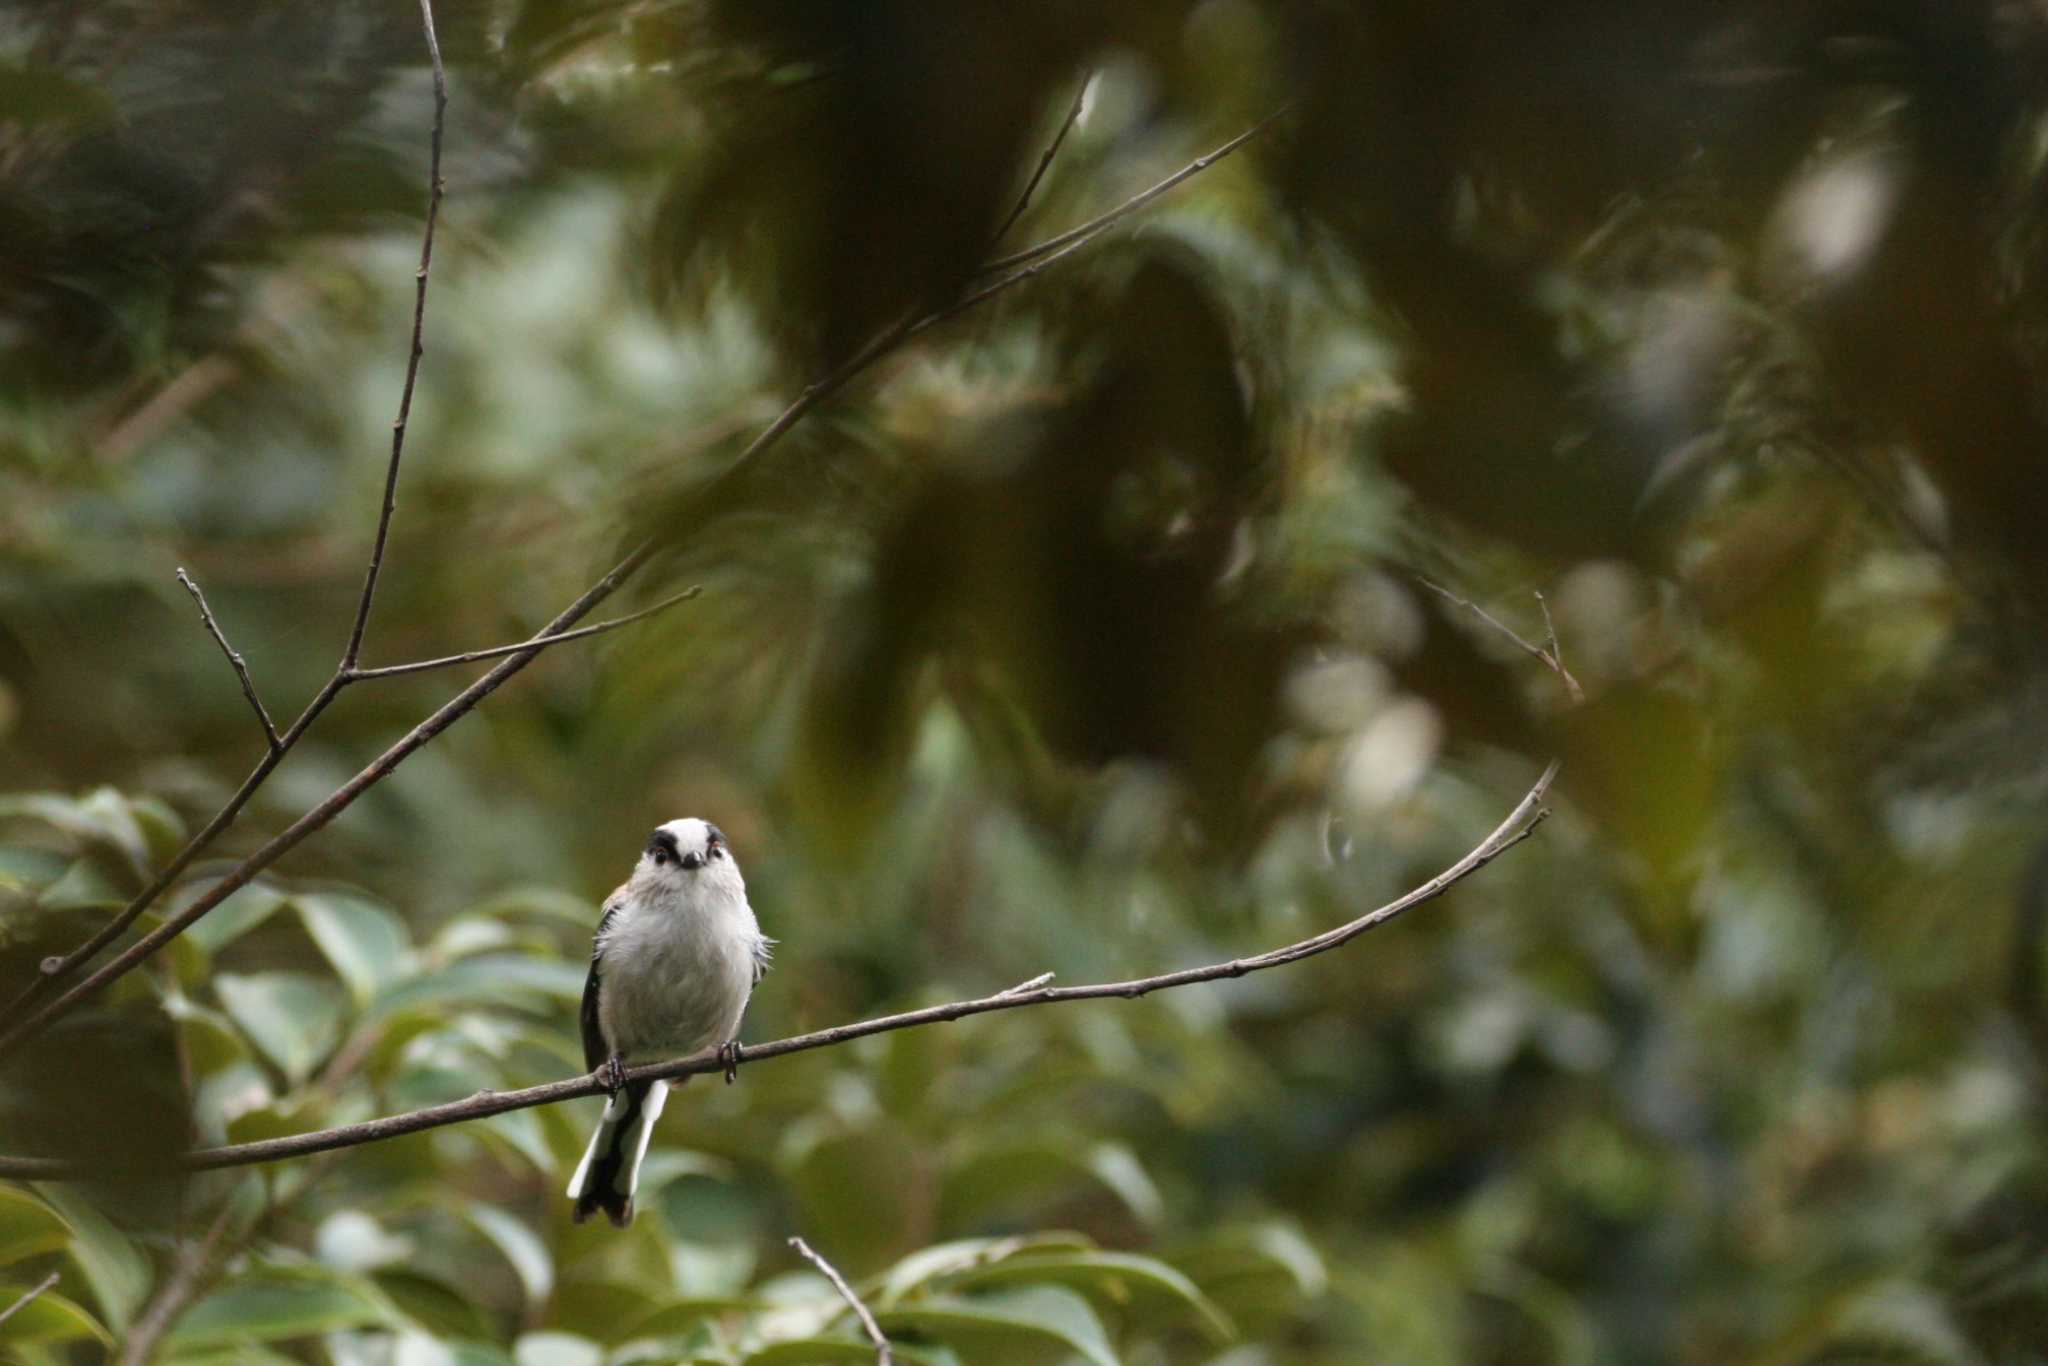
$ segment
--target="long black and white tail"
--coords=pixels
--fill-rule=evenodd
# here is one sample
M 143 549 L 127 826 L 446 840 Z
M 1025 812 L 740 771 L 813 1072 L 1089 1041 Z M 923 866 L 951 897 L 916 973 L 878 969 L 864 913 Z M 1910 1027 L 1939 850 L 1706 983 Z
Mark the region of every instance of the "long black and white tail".
M 573 1222 L 581 1223 L 597 1210 L 603 1210 L 614 1226 L 625 1227 L 632 1220 L 639 1169 L 670 1087 L 664 1080 L 629 1084 L 609 1099 L 597 1129 L 566 1191 L 574 1203 Z

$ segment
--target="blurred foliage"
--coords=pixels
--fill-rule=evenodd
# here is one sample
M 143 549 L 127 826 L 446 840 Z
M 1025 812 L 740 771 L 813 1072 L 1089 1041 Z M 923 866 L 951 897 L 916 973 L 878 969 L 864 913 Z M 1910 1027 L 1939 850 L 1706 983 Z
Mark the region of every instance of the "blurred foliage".
M 2048 18 L 1993 0 L 1514 6 L 1467 0 L 1149 0 L 1112 6 L 681 0 L 476 0 L 438 16 L 453 94 L 425 362 L 367 663 L 497 644 L 542 623 L 638 535 L 662 548 L 633 591 L 706 590 L 662 618 L 552 654 L 0 1078 L 0 1147 L 93 1159 L 105 1180 L 0 1188 L 0 1303 L 59 1268 L 62 1283 L 0 1328 L 0 1352 L 33 1366 L 105 1358 L 213 1230 L 215 1253 L 157 1352 L 170 1363 L 821 1362 L 872 1358 L 838 1299 L 784 1244 L 800 1232 L 856 1281 L 909 1362 L 2048 1362 L 2043 615 L 2048 543 L 2040 534 Z M 361 581 L 405 354 L 431 105 L 416 3 L 0 0 L 0 999 L 107 918 L 218 807 L 261 751 L 243 700 L 171 574 L 189 566 L 281 720 L 328 677 Z M 569 1227 L 560 1193 L 595 1106 L 538 1109 L 274 1167 L 170 1180 L 179 1150 L 311 1129 L 575 1071 L 574 1008 L 596 905 L 658 820 L 703 813 L 730 831 L 779 957 L 747 1024 L 756 1039 L 1015 983 L 1134 975 L 1303 938 L 1414 883 L 1476 843 L 1552 752 L 1566 760 L 1555 821 L 1453 897 L 1341 953 L 1218 987 L 977 1019 L 754 1065 L 671 1106 L 630 1231 Z M 911 339 L 752 461 L 733 459 L 794 395 L 889 326 L 975 286 L 980 264 L 1105 210 L 1291 100 L 1273 131 L 1039 277 Z M 431 673 L 350 689 L 165 902 L 183 905 L 457 686 Z M 1560 646 L 1587 702 L 1419 575 Z M 1018 226 L 997 233 L 1084 81 L 1083 114 Z

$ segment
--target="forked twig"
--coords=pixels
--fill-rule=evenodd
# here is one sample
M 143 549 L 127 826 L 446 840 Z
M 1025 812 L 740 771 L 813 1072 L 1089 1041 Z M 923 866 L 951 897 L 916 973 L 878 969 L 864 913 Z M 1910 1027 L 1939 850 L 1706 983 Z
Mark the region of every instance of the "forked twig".
M 833 1265 L 809 1246 L 801 1236 L 788 1238 L 788 1244 L 825 1277 L 859 1320 L 871 1343 L 875 1346 L 877 1366 L 895 1366 L 891 1344 L 867 1306 Z
M 183 567 L 176 569 L 176 578 L 195 600 L 203 625 L 221 649 L 237 676 L 245 696 L 255 713 L 270 747 L 274 753 L 282 748 L 281 737 L 259 696 L 243 656 L 232 648 L 218 624 L 198 584 L 189 576 Z

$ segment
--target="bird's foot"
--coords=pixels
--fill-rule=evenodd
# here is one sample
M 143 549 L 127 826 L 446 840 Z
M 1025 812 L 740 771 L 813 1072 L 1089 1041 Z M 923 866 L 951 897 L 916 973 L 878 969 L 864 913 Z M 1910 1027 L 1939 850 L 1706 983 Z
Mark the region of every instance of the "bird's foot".
M 718 1057 L 723 1065 L 725 1082 L 730 1086 L 736 1078 L 737 1070 L 743 1056 L 741 1046 L 737 1040 L 728 1040 L 719 1050 Z
M 599 1077 L 609 1097 L 616 1097 L 625 1084 L 624 1067 L 621 1057 L 614 1053 L 597 1069 Z

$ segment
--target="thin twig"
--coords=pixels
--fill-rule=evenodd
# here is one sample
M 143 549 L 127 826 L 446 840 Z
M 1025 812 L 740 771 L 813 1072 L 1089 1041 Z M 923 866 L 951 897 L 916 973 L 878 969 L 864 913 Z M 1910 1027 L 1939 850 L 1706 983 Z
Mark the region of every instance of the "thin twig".
M 12 1304 L 0 1312 L 0 1325 L 4 1323 L 18 1313 L 34 1300 L 57 1284 L 60 1279 L 60 1272 L 53 1271 L 42 1281 L 27 1291 Z
M 1441 895 L 1533 834 L 1549 812 L 1541 805 L 1559 769 L 1554 760 L 1501 824 L 1462 858 L 1411 891 L 1332 930 L 1264 953 L 1137 979 L 1077 986 L 1016 990 L 883 1016 L 747 1047 L 748 1064 L 893 1031 L 1024 1007 L 1083 1000 L 1136 999 L 1156 991 L 1247 975 L 1328 952 Z M 335 1128 L 184 1153 L 175 1165 L 187 1170 L 210 1170 L 253 1165 L 375 1142 L 493 1115 L 605 1093 L 607 1081 L 596 1072 L 507 1092 L 480 1092 L 464 1099 Z M 721 1073 L 727 1064 L 717 1049 L 674 1060 L 626 1069 L 627 1082 Z M 95 1174 L 97 1170 L 67 1159 L 0 1157 L 0 1178 L 63 1179 Z
M 774 444 L 819 403 L 903 340 L 1034 276 L 1129 213 L 1235 150 L 1265 126 L 1262 122 L 1112 212 L 1013 257 L 1033 262 L 946 308 L 920 318 L 907 315 L 828 376 L 810 385 L 747 446 L 731 467 L 736 470 Z M 350 671 L 338 670 L 281 738 L 280 748 L 266 754 L 223 808 L 117 916 L 72 953 L 43 960 L 41 975 L 9 1005 L 4 1020 L 16 1021 L 51 987 L 120 937 L 156 901 L 235 818 L 288 751 L 351 680 Z M 0 1059 L 5 1057 L 29 1034 L 46 1026 L 91 992 L 77 988 L 0 1038 Z M 611 592 L 652 555 L 652 543 L 643 543 L 571 610 L 579 615 Z M 223 898 L 210 893 L 171 923 L 161 927 L 144 942 L 159 946 Z M 133 966 L 140 943 L 92 979 L 102 985 Z M 275 840 L 250 858 L 261 858 L 276 848 Z M 551 644 L 552 626 L 534 641 Z M 238 878 L 250 867 L 246 861 L 229 876 Z M 532 656 L 517 653 L 509 658 L 522 664 Z M 481 682 L 503 679 L 496 669 Z
M 176 569 L 176 577 L 195 600 L 204 626 L 223 652 L 237 676 L 245 696 L 257 716 L 270 749 L 274 752 L 281 748 L 281 737 L 259 696 L 243 656 L 231 647 L 218 624 L 200 588 L 183 567 Z
M 836 1268 L 801 1237 L 788 1238 L 789 1245 L 816 1268 L 831 1284 L 859 1320 L 871 1343 L 875 1346 L 877 1366 L 894 1366 L 894 1358 L 891 1346 L 869 1309 Z
M 396 505 L 396 491 L 418 371 L 424 353 L 423 328 L 435 231 L 445 187 L 441 174 L 443 135 L 448 94 L 430 0 L 419 1 L 432 70 L 435 107 L 430 141 L 429 192 L 419 265 L 415 275 L 416 293 L 407 366 L 392 437 L 381 511 L 360 599 L 339 673 L 349 673 L 357 664 L 384 557 Z
M 130 1328 L 118 1359 L 118 1366 L 143 1366 L 150 1361 L 160 1340 L 209 1282 L 214 1268 L 215 1254 L 230 1222 L 235 1203 L 232 1197 L 224 1197 L 220 1209 L 197 1245 L 180 1246 L 174 1268 L 162 1286 Z
M 0 1037 L 0 1058 L 7 1057 L 32 1035 L 139 964 L 309 836 L 325 826 L 408 757 L 462 717 L 554 643 L 556 638 L 610 595 L 652 552 L 651 545 L 642 545 L 520 649 L 448 701 L 356 775 L 249 856 L 195 900 L 61 996 Z
M 382 508 L 359 602 L 341 664 L 296 720 L 281 736 L 266 722 L 267 752 L 224 806 L 112 920 L 70 953 L 48 957 L 40 965 L 40 973 L 8 1006 L 3 1019 L 14 1022 L 61 979 L 76 971 L 129 929 L 234 820 L 290 749 L 341 691 L 357 662 L 388 540 L 404 440 L 423 347 L 424 312 L 435 227 L 445 187 L 440 172 L 448 90 L 430 0 L 421 0 L 421 14 L 432 71 L 435 105 L 430 137 L 429 194 L 416 287 L 410 353 L 387 467 Z M 254 704 L 254 692 L 245 675 L 244 684 Z
M 1575 705 L 1585 701 L 1585 693 L 1576 679 L 1562 662 L 1547 604 L 1539 591 L 1535 596 L 1542 609 L 1548 631 L 1549 649 L 1533 644 L 1477 604 L 1418 574 L 1415 581 L 1441 596 L 1454 605 L 1467 610 L 1510 640 L 1520 649 L 1543 664 L 1558 676 Z
M 1006 995 L 1015 995 L 1041 987 L 1055 979 L 1056 973 L 1048 971 L 1018 984 L 999 994 Z
M 383 667 L 351 670 L 348 676 L 350 683 L 385 678 L 449 667 L 512 654 L 531 648 L 533 641 L 529 640 L 460 654 Z M 546 637 L 546 643 L 550 646 L 611 631 L 644 619 L 700 595 L 702 586 L 693 586 L 652 605 L 629 614 Z
M 1035 193 L 1081 113 L 1093 73 L 1084 73 L 1076 88 L 1072 102 L 1055 135 L 1043 153 L 1014 207 L 991 238 L 991 245 L 999 243 L 1026 211 Z
M 808 386 L 736 457 L 732 468 L 743 466 L 779 439 L 806 414 L 903 341 L 1026 280 L 1187 179 L 1232 153 L 1273 120 L 1277 113 L 1112 210 L 1076 228 L 1011 255 L 987 262 L 976 270 L 977 276 L 1033 261 L 1037 264 L 1014 272 L 923 316 L 907 313 L 828 374 Z
M 1185 180 L 1203 171 L 1261 133 L 1292 106 L 1284 105 L 1234 138 L 1108 211 L 1065 232 L 1014 253 L 985 262 L 979 267 L 978 274 L 996 273 L 1055 252 L 1138 211 Z

